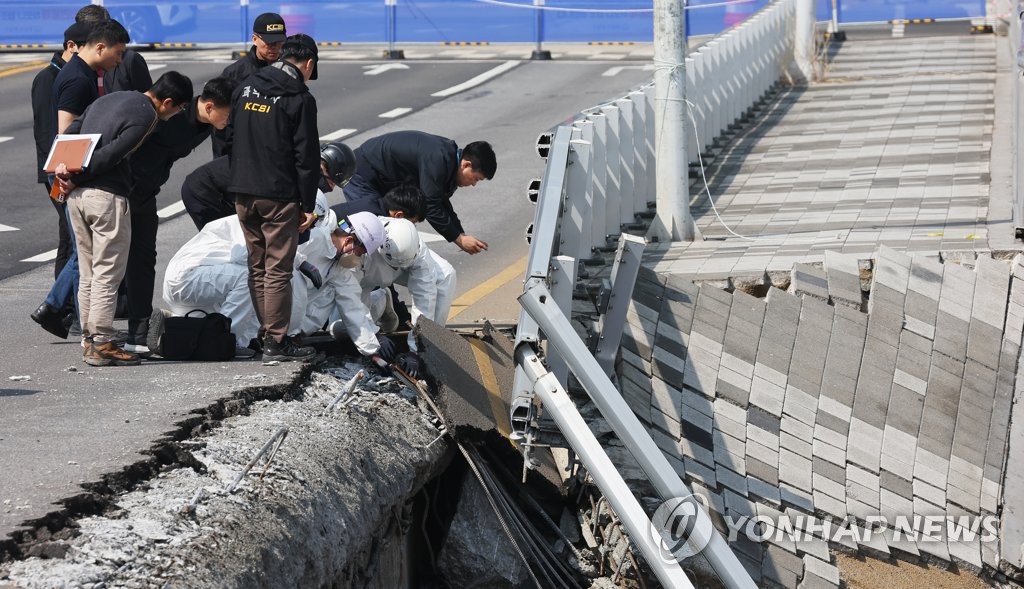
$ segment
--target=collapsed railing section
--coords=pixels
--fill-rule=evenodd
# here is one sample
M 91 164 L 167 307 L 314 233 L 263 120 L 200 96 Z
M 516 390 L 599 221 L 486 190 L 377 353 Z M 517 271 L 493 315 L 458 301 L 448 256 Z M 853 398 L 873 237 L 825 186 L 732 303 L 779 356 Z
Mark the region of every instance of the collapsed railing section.
M 530 193 L 537 206 L 534 222 L 528 232 L 531 245 L 516 344 L 517 364 L 511 410 L 512 436 L 530 463 L 530 448 L 543 442 L 536 401 L 540 400 L 545 418 L 553 421 L 607 498 L 660 581 L 667 587 L 690 587 L 667 543 L 681 540 L 650 521 L 565 392 L 571 371 L 648 476 L 663 502 L 690 496 L 690 492 L 618 392 L 611 379 L 625 321 L 625 316 L 646 241 L 642 237 L 655 195 L 656 106 L 653 84 L 647 84 L 617 99 L 584 111 L 577 119 L 541 136 L 537 150 L 547 161 L 543 178 L 532 183 Z M 692 161 L 715 147 L 718 140 L 749 117 L 753 108 L 776 85 L 792 62 L 794 0 L 778 0 L 744 23 L 700 47 L 685 60 L 687 108 L 687 154 Z M 753 582 L 702 509 L 697 509 L 683 542 L 706 557 L 727 587 L 754 587 Z M 604 264 L 603 256 L 614 252 L 611 275 L 602 282 L 597 298 L 598 320 L 590 327 L 588 346 L 570 322 L 574 292 L 588 264 Z

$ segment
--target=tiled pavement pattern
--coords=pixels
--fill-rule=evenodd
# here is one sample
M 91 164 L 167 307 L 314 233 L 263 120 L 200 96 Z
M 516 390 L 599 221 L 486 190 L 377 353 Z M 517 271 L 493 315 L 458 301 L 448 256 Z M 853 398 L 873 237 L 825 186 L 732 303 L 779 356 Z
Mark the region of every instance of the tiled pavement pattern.
M 624 396 L 681 476 L 709 499 L 716 525 L 727 531 L 717 514 L 743 515 L 813 514 L 836 522 L 848 518 L 863 527 L 868 516 L 957 515 L 999 515 L 1009 418 L 1024 318 L 1024 254 L 1009 262 L 981 256 L 969 267 L 922 255 L 910 256 L 883 246 L 870 257 L 828 253 L 824 265 L 795 264 L 788 292 L 771 287 L 764 299 L 644 268 L 635 287 L 617 371 Z M 839 575 L 825 542 L 774 542 L 738 542 L 732 546 L 760 586 L 817 587 L 838 585 Z M 838 543 L 872 556 L 953 560 L 976 569 L 999 566 L 999 545 L 994 542 L 917 542 L 885 533 L 855 542 L 848 535 Z M 1018 562 L 1014 547 L 1006 546 L 1010 561 Z
M 691 185 L 691 210 L 705 241 L 649 247 L 647 259 L 659 272 L 726 276 L 767 269 L 788 271 L 796 261 L 821 260 L 825 249 L 868 257 L 879 244 L 910 252 L 989 249 L 987 222 L 996 75 L 996 40 L 992 35 L 927 37 L 898 40 L 860 40 L 844 43 L 832 62 L 825 81 L 806 88 L 786 88 L 770 100 L 756 118 L 724 140 L 707 166 L 707 179 L 721 220 L 742 238 L 730 233 L 716 217 L 699 177 Z

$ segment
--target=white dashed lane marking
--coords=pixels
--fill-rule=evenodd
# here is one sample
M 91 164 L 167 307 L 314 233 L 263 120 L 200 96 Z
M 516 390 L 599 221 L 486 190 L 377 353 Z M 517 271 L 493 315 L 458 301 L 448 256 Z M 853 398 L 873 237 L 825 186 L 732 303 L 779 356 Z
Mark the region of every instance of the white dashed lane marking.
M 357 129 L 340 129 L 331 133 L 324 135 L 319 138 L 322 141 L 332 141 L 344 138 L 353 134 L 357 132 Z
M 381 118 L 396 118 L 408 113 L 412 111 L 412 108 L 400 107 L 377 115 Z
M 171 217 L 186 210 L 182 201 L 178 201 L 161 209 L 157 213 L 159 218 L 164 219 Z
M 33 263 L 37 263 L 51 261 L 56 259 L 57 255 L 57 249 L 54 249 L 47 252 L 21 260 L 22 262 Z
M 0 136 L 0 143 L 3 143 L 14 139 L 14 137 L 6 136 Z
M 390 70 L 398 70 L 409 69 L 409 66 L 401 63 L 385 63 L 387 64 L 373 65 L 367 65 L 362 67 L 365 68 L 364 75 L 370 76 L 374 76 Z
M 18 228 L 1 224 L 0 225 L 0 232 L 18 231 Z

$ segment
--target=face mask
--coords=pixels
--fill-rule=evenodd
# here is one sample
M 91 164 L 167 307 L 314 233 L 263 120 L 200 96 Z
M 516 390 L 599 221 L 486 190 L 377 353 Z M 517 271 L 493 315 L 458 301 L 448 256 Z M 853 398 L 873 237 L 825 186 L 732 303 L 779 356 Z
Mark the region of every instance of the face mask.
M 338 263 L 341 267 L 351 269 L 359 267 L 361 262 L 361 257 L 357 255 L 349 253 L 351 254 L 346 254 L 340 255 L 338 259 Z

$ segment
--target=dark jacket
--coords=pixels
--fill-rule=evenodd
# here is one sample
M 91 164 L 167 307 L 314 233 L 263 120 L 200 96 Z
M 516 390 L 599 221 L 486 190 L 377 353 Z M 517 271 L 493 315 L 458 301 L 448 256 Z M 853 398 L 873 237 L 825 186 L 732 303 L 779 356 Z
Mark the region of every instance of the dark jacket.
M 461 151 L 453 140 L 419 131 L 398 131 L 371 138 L 354 150 L 356 158 L 356 176 L 371 186 L 382 195 L 401 184 L 414 184 L 421 188 L 425 196 L 426 219 L 434 229 L 448 241 L 452 242 L 465 231 L 449 200 L 457 188 L 456 180 Z
M 254 44 L 245 55 L 226 67 L 222 72 L 220 76 L 241 82 L 260 69 L 266 67 L 269 63 L 256 57 L 256 48 Z M 214 158 L 229 154 L 232 141 L 232 128 L 230 125 L 222 130 L 211 130 L 211 140 Z
M 134 212 L 140 212 L 139 206 L 155 206 L 155 197 L 159 192 L 161 187 L 168 179 L 174 162 L 189 155 L 209 134 L 211 125 L 198 121 L 198 97 L 195 97 L 184 109 L 181 113 L 158 123 L 156 128 L 144 144 L 132 155 L 131 164 L 133 183 L 130 199 Z
M 136 92 L 116 92 L 102 96 L 88 107 L 82 116 L 74 120 L 67 130 L 68 134 L 100 133 L 101 137 L 86 170 L 71 177 L 74 184 L 81 187 L 96 188 L 127 197 L 131 188 L 131 171 L 130 156 L 145 140 L 155 127 L 158 120 L 155 108 L 147 95 Z
M 181 188 L 183 204 L 200 229 L 202 225 L 211 220 L 232 215 L 236 213 L 233 199 L 227 189 L 230 179 L 230 157 L 222 156 L 211 161 L 197 168 L 185 178 Z
M 343 202 L 330 207 L 335 213 L 338 220 L 357 212 L 369 212 L 378 216 L 388 216 L 389 211 L 385 210 L 384 201 L 381 199 L 366 198 L 356 200 Z
M 37 159 L 37 182 L 46 184 L 47 180 L 47 175 L 42 169 L 55 135 L 55 125 L 53 103 L 53 83 L 60 71 L 66 63 L 62 57 L 62 52 L 55 52 L 50 62 L 46 67 L 39 71 L 33 80 L 31 88 L 31 99 L 33 111 L 33 128 Z
M 299 69 L 287 62 L 278 62 L 255 73 L 241 83 L 234 93 L 231 118 L 234 129 L 234 139 L 231 154 L 231 179 L 229 190 L 233 193 L 286 202 L 298 202 L 304 212 L 312 212 L 321 173 L 316 99 L 310 94 Z
M 115 69 L 104 72 L 104 93 L 132 90 L 142 92 L 148 91 L 154 84 L 147 64 L 143 56 L 133 49 L 126 49 L 121 62 Z

